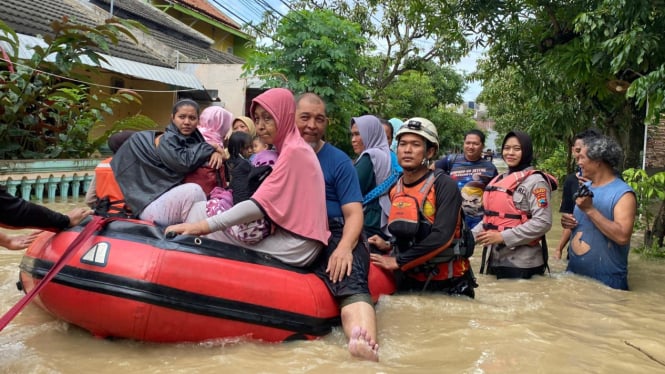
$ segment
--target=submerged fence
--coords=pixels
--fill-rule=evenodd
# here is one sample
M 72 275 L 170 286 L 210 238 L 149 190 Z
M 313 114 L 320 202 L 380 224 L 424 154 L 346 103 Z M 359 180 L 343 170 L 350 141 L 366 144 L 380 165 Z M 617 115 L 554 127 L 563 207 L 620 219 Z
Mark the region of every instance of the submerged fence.
M 58 197 L 63 201 L 70 197 L 75 199 L 85 195 L 94 174 L 94 169 L 101 159 L 88 159 L 84 160 L 72 159 L 64 160 L 4 160 L 0 161 L 0 184 L 6 186 L 9 193 L 15 196 L 19 196 L 26 200 L 33 201 L 40 201 L 55 202 Z

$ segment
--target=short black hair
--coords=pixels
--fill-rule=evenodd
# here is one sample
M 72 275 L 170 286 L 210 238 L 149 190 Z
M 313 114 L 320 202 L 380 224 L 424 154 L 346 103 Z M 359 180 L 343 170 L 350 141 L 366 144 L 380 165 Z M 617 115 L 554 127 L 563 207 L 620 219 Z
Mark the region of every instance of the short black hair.
M 472 129 L 467 131 L 464 133 L 464 140 L 466 140 L 466 137 L 469 135 L 475 135 L 479 137 L 482 145 L 486 144 L 485 143 L 485 134 L 480 130 L 476 129 Z
M 575 135 L 573 140 L 583 139 L 591 137 L 597 137 L 602 135 L 602 134 L 598 129 L 592 128 L 591 128 L 583 130 Z
M 390 135 L 390 139 L 394 139 L 394 133 L 392 125 L 388 120 L 383 118 L 379 118 L 381 124 L 388 127 L 389 129 Z

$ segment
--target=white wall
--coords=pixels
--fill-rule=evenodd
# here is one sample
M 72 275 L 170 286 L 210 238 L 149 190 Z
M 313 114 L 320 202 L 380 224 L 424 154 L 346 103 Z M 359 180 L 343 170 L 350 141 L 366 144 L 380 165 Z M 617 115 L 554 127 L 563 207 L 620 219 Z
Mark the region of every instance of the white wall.
M 219 97 L 224 104 L 224 108 L 232 112 L 235 116 L 244 115 L 245 99 L 247 80 L 239 76 L 243 73 L 241 64 L 202 64 L 180 63 L 178 69 L 187 72 L 196 76 L 206 89 L 211 90 L 218 90 Z

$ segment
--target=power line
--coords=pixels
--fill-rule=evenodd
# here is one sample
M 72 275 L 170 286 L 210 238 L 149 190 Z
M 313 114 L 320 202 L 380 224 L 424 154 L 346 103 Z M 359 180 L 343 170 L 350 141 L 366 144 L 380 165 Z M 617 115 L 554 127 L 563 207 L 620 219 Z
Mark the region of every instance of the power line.
M 239 20 L 245 25 L 247 25 L 253 29 L 259 35 L 270 39 L 275 42 L 280 43 L 270 35 L 267 34 L 257 27 L 255 26 L 253 22 L 247 20 L 232 10 L 227 6 L 223 4 L 217 0 L 212 0 L 213 3 Z

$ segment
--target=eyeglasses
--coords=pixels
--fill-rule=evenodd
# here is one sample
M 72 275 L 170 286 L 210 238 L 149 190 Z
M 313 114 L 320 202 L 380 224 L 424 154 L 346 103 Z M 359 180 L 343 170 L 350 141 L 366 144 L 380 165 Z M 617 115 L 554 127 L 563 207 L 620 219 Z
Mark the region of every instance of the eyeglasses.
M 437 134 L 433 133 L 432 131 L 428 129 L 423 126 L 422 122 L 414 120 L 411 120 L 402 126 L 405 126 L 410 129 L 418 131 L 422 131 L 431 136 L 434 138 L 438 138 Z

